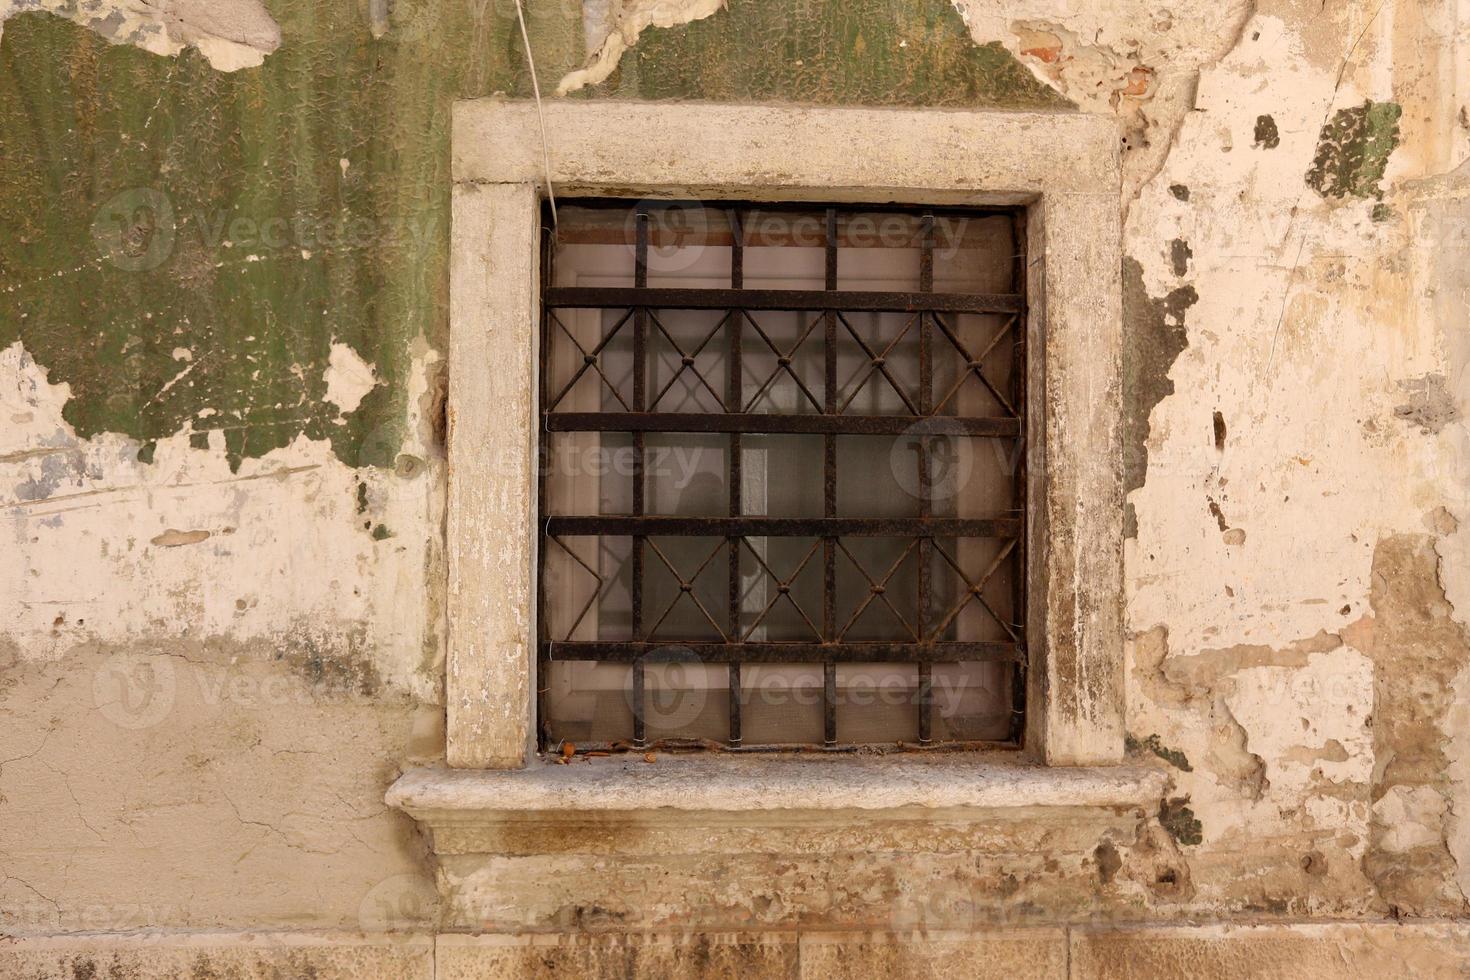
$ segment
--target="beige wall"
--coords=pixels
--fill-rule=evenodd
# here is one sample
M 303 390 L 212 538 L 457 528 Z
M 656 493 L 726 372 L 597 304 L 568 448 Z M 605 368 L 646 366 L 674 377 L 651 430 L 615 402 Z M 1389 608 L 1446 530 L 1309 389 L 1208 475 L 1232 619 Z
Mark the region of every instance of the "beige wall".
M 1134 921 L 1461 916 L 1469 883 L 1470 713 L 1470 539 L 1466 229 L 1469 225 L 1470 12 L 1457 0 L 1147 4 L 957 0 L 976 43 L 998 42 L 1084 112 L 1118 115 L 1126 133 L 1124 210 L 1125 420 L 1131 513 L 1126 562 L 1128 730 L 1137 760 L 1160 768 L 1173 782 L 1156 806 L 1115 814 L 1083 836 L 976 838 L 932 870 L 936 899 L 916 903 L 903 851 L 843 876 L 842 865 L 726 864 L 732 908 L 762 900 L 756 884 L 781 870 L 796 906 L 762 912 L 761 924 L 872 928 L 876 920 L 938 929 L 1119 918 Z M 118 432 L 79 435 L 67 406 L 77 395 L 20 339 L 0 352 L 0 496 L 7 524 L 0 589 L 0 932 L 20 935 L 140 929 L 365 929 L 433 926 L 439 914 L 431 860 L 411 820 L 381 802 L 397 773 L 443 754 L 444 464 L 439 418 L 445 350 L 421 336 L 409 344 L 388 465 L 349 465 L 319 433 L 230 466 L 223 430 L 186 422 L 140 464 L 138 440 Z M 346 344 L 311 372 L 326 388 L 316 407 L 343 424 L 383 379 L 374 360 Z M 133 334 L 166 338 L 183 321 L 139 303 Z M 542 925 L 613 926 L 591 909 L 561 909 Z M 645 4 L 667 23 L 711 13 L 693 4 Z M 575 862 L 565 858 L 516 881 L 530 893 Z M 176 386 L 209 351 L 182 346 Z M 649 886 L 646 902 L 678 908 L 681 894 Z M 1380 180 L 1371 171 L 1378 148 L 1392 147 Z

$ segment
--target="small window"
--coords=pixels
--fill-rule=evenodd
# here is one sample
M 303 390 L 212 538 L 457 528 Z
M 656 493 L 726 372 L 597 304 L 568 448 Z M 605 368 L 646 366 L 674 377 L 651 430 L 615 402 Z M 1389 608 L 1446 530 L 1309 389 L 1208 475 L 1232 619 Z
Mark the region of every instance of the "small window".
M 586 200 L 560 203 L 555 231 L 544 221 L 540 405 L 539 727 L 543 748 L 703 747 L 724 750 L 1019 747 L 1024 729 L 1026 652 L 1026 364 L 1024 216 L 1020 210 L 961 210 Z

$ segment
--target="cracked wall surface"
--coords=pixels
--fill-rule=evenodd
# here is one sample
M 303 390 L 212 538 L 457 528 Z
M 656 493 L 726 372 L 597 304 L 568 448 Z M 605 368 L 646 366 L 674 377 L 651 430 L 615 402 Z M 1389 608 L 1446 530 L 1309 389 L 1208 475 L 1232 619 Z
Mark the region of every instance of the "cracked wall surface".
M 525 5 L 542 91 L 581 99 L 702 99 L 1082 111 L 1117 119 L 1123 154 L 1129 753 L 1171 777 L 1164 798 L 1086 829 L 1046 822 L 947 839 L 940 858 L 905 827 L 879 828 L 850 844 L 848 863 L 720 854 L 607 869 L 606 856 L 525 854 L 495 870 L 440 869 L 490 893 L 504 929 L 677 923 L 684 892 L 719 878 L 716 925 L 935 926 L 1098 919 L 1463 916 L 1470 867 L 1470 331 L 1470 10 L 1463 0 L 1276 0 L 1158 5 L 1021 0 L 914 3 L 589 0 Z M 531 91 L 513 4 L 369 0 L 50 4 L 0 4 L 0 499 L 10 560 L 0 570 L 0 933 L 169 928 L 396 928 L 451 922 L 418 831 L 380 801 L 396 773 L 442 753 L 445 342 L 448 251 L 448 107 L 452 99 Z

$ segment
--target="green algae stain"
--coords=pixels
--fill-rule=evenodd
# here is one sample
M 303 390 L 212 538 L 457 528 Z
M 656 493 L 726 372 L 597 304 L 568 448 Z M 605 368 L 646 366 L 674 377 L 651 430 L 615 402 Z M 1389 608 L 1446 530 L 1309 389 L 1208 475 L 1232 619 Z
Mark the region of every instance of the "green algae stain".
M 1383 195 L 1379 183 L 1385 173 L 1389 156 L 1399 143 L 1399 121 L 1402 111 L 1397 103 L 1365 101 L 1362 105 L 1339 110 L 1322 128 L 1315 157 L 1306 177 L 1307 183 L 1324 197 L 1339 198 L 1352 197 L 1381 199 Z
M 1202 841 L 1202 824 L 1188 805 L 1190 798 L 1186 796 L 1161 799 L 1158 818 L 1161 825 L 1177 842 L 1187 845 L 1199 845 Z
M 222 437 L 232 466 L 305 437 L 330 440 L 336 454 L 351 466 L 392 466 L 402 441 L 413 349 L 444 347 L 448 321 L 449 127 L 451 101 L 497 94 L 528 97 L 531 85 L 512 4 L 409 0 L 391 5 L 387 24 L 372 25 L 362 0 L 266 0 L 284 40 L 259 68 L 219 73 L 192 48 L 170 59 L 106 41 L 64 19 L 32 11 L 7 20 L 0 47 L 0 349 L 21 341 L 54 383 L 71 386 L 65 416 L 81 438 L 116 431 L 139 441 L 139 459 L 151 462 L 158 440 L 191 429 L 195 446 Z M 801 0 L 790 4 L 744 3 L 685 28 L 650 31 L 595 96 L 1053 108 L 1068 104 L 997 46 L 976 46 L 946 0 L 897 5 L 870 0 Z M 543 93 L 582 62 L 587 52 L 579 2 L 550 0 L 525 8 Z M 331 344 L 350 345 L 381 381 L 352 413 L 323 400 Z
M 223 75 L 191 49 L 172 59 L 108 43 L 69 22 L 37 12 L 10 19 L 0 40 L 0 243 L 0 349 L 20 340 L 56 382 L 72 386 L 65 419 L 85 438 L 107 430 L 135 437 L 149 460 L 153 443 L 184 428 L 222 432 L 231 464 L 285 445 L 300 435 L 330 440 L 338 456 L 352 465 L 391 465 L 401 442 L 411 343 L 419 335 L 442 349 L 447 320 L 450 101 L 454 98 L 530 90 L 513 20 L 496 11 L 475 20 L 466 5 L 424 3 L 425 13 L 375 41 L 356 1 L 291 0 L 272 5 L 285 40 L 261 67 Z M 347 416 L 322 398 L 332 343 L 351 346 L 383 381 Z M 575 66 L 583 55 L 579 21 L 532 17 L 543 85 Z
M 976 45 L 949 0 L 922 0 L 900 4 L 885 0 L 797 0 L 787 3 L 733 3 L 710 17 L 678 27 L 649 29 L 623 58 L 614 74 L 592 92 L 596 95 L 657 99 L 688 98 L 726 101 L 778 100 L 822 104 L 966 106 L 1055 109 L 1072 103 L 1038 80 L 999 44 Z
M 1163 744 L 1159 735 L 1155 733 L 1148 736 L 1142 740 L 1135 739 L 1132 735 L 1125 736 L 1125 748 L 1130 752 L 1136 752 L 1146 750 L 1178 769 L 1185 772 L 1193 772 L 1192 767 L 1186 755 L 1180 750 L 1168 747 Z

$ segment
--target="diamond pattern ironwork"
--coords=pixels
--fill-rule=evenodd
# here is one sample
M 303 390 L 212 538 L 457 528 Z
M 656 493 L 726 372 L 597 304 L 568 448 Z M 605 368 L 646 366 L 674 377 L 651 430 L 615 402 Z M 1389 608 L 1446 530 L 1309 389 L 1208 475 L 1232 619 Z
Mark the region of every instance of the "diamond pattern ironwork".
M 908 292 L 839 290 L 839 207 L 825 207 L 824 289 L 750 289 L 744 279 L 744 250 L 762 224 L 741 217 L 762 205 L 704 205 L 707 218 L 722 213 L 729 218 L 729 289 L 649 288 L 649 213 L 635 204 L 633 288 L 546 288 L 544 302 L 542 402 L 547 432 L 629 432 L 634 460 L 630 514 L 559 515 L 547 506 L 546 550 L 563 552 L 594 584 L 590 598 L 576 598 L 564 636 L 542 635 L 541 658 L 628 664 L 634 745 L 646 743 L 644 665 L 676 644 L 703 662 L 730 665 L 729 747 L 742 747 L 740 684 L 743 664 L 821 663 L 823 671 L 823 745 L 838 746 L 836 665 L 844 662 L 909 663 L 917 669 L 917 744 L 931 744 L 932 665 L 983 660 L 1011 665 L 1014 697 L 1012 740 L 1019 742 L 1025 690 L 1025 383 L 1024 230 L 1018 217 L 1003 252 L 1014 262 L 1012 292 L 997 294 L 935 292 L 934 212 L 918 210 L 918 288 Z M 671 516 L 647 512 L 648 432 L 726 434 L 729 515 Z M 822 471 L 822 516 L 775 518 L 744 513 L 742 438 L 747 433 L 810 433 L 822 439 L 822 452 L 809 457 Z M 839 513 L 838 440 L 872 435 L 901 437 L 918 470 L 917 517 Z M 958 518 L 931 494 L 933 456 L 948 439 L 1010 439 L 1016 477 L 995 493 L 990 517 Z M 609 393 L 596 413 L 556 409 L 590 372 Z M 578 339 L 558 309 L 600 309 L 608 326 L 591 346 Z M 966 538 L 999 542 L 978 577 L 966 572 Z M 561 536 L 598 537 L 598 560 L 585 558 Z M 717 313 L 708 329 L 671 318 L 682 309 Z M 960 392 L 975 384 L 995 403 L 981 415 Z M 572 640 L 599 608 L 607 608 L 593 640 Z M 569 379 L 552 393 L 550 373 L 579 358 Z M 678 630 L 713 631 L 709 643 L 663 636 Z M 690 544 L 675 550 L 664 540 L 715 538 L 709 550 Z M 721 601 L 711 602 L 713 573 L 729 575 Z M 768 315 L 791 315 L 793 329 L 774 330 Z M 810 539 L 777 551 L 755 541 Z M 841 480 L 871 480 L 871 475 L 845 465 Z M 997 325 L 985 341 L 971 333 L 974 323 Z M 870 550 L 855 543 L 858 538 L 895 541 Z M 973 603 L 988 623 L 962 615 Z M 943 432 L 925 429 L 936 416 L 946 421 Z M 656 595 L 658 615 L 644 615 Z

